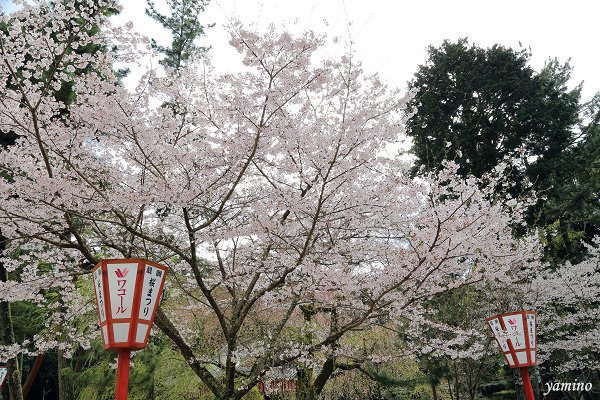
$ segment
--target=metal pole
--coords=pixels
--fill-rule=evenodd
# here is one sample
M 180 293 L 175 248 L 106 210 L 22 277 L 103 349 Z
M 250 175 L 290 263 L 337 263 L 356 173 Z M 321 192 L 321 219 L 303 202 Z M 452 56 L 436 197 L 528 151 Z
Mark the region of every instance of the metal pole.
M 130 349 L 126 348 L 127 349 L 120 349 L 118 357 L 117 380 L 116 391 L 116 400 L 127 400 L 128 394 L 128 384 L 130 361 Z
M 535 400 L 534 394 L 531 382 L 531 379 L 528 371 L 528 367 L 520 367 L 523 384 L 525 395 L 527 400 Z

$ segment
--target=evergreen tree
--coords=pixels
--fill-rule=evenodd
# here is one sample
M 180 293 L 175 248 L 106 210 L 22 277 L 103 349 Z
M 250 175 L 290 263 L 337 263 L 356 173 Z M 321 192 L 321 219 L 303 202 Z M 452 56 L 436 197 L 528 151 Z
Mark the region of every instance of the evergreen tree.
M 417 158 L 417 165 L 428 170 L 440 169 L 443 159 L 455 159 L 460 165 L 459 174 L 480 176 L 494 168 L 506 156 L 513 156 L 518 148 L 523 148 L 528 175 L 533 182 L 544 180 L 560 155 L 572 142 L 573 136 L 572 129 L 578 121 L 580 87 L 570 91 L 564 86 L 569 77 L 570 67 L 553 62 L 549 63 L 539 75 L 528 66 L 530 54 L 525 51 L 515 51 L 498 45 L 485 49 L 469 44 L 465 38 L 455 43 L 446 41 L 438 48 L 429 46 L 429 58 L 426 64 L 420 66 L 409 86 L 418 91 L 411 104 L 418 111 L 408 122 L 408 133 L 413 139 L 413 150 Z
M 547 258 L 557 264 L 566 259 L 578 262 L 583 254 L 582 238 L 588 241 L 598 232 L 597 218 L 593 216 L 598 214 L 597 185 L 593 180 L 594 136 L 594 116 L 588 126 L 580 128 L 580 85 L 570 91 L 567 86 L 573 68 L 567 63 L 563 64 L 551 59 L 538 74 L 529 65 L 530 53 L 524 50 L 518 51 L 498 45 L 485 49 L 469 43 L 466 38 L 453 43 L 446 40 L 438 49 L 430 45 L 428 61 L 420 66 L 409 86 L 417 91 L 411 105 L 417 112 L 408 122 L 407 134 L 413 138 L 413 151 L 416 157 L 416 168 L 425 171 L 440 170 L 443 160 L 453 160 L 459 164 L 458 174 L 480 176 L 490 171 L 508 157 L 518 157 L 520 161 L 511 172 L 512 188 L 498 188 L 499 194 L 517 196 L 531 183 L 541 199 L 529 212 L 528 222 L 532 226 L 546 229 Z
M 167 29 L 171 32 L 172 38 L 171 47 L 157 45 L 156 40 L 152 40 L 152 45 L 166 57 L 160 62 L 166 66 L 176 69 L 180 68 L 184 62 L 188 61 L 193 54 L 198 52 L 207 50 L 207 48 L 200 46 L 195 43 L 196 39 L 203 35 L 206 27 L 199 22 L 198 16 L 208 4 L 210 0 L 168 0 L 166 1 L 171 11 L 170 15 L 165 15 L 156 10 L 155 4 L 152 0 L 148 0 L 148 8 L 146 10 L 147 15 L 159 22 Z M 214 24 L 207 26 L 209 27 L 214 26 Z
M 567 150 L 551 176 L 553 187 L 544 206 L 539 225 L 547 228 L 545 237 L 548 259 L 556 261 L 568 260 L 574 263 L 581 261 L 584 256 L 581 242 L 592 243 L 592 238 L 600 234 L 600 92 L 589 102 L 583 106 L 584 122 L 581 127 L 580 134 L 575 145 Z

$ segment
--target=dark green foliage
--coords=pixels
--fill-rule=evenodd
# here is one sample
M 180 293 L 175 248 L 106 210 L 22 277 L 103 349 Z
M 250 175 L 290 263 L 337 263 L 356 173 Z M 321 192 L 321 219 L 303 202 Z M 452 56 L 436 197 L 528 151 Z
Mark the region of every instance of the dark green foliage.
M 176 69 L 180 68 L 184 62 L 188 61 L 192 55 L 200 51 L 204 51 L 207 49 L 194 43 L 196 39 L 203 35 L 205 27 L 198 21 L 198 16 L 208 4 L 210 0 L 166 0 L 171 12 L 170 16 L 162 14 L 156 10 L 155 4 L 152 0 L 148 0 L 148 7 L 146 10 L 147 15 L 159 22 L 167 29 L 171 32 L 172 38 L 171 47 L 159 46 L 154 39 L 152 42 L 154 47 L 166 56 L 161 62 L 164 65 Z
M 0 148 L 5 149 L 9 146 L 13 145 L 17 139 L 17 135 L 12 131 L 10 131 L 6 133 L 4 132 L 0 132 Z
M 583 255 L 579 244 L 583 241 L 589 242 L 592 238 L 600 233 L 600 94 L 597 94 L 590 102 L 584 105 L 584 113 L 585 121 L 581 128 L 581 134 L 576 145 L 566 151 L 561 163 L 553 172 L 551 178 L 554 183 L 553 188 L 545 204 L 539 225 L 547 227 L 545 240 L 548 251 L 548 259 L 556 261 L 569 260 L 574 263 L 580 261 Z
M 27 398 L 28 399 L 59 400 L 58 386 L 57 353 L 54 349 L 53 351 L 48 351 L 45 357 L 36 380 L 35 380 Z M 34 359 L 26 359 L 23 366 L 24 370 L 23 377 L 27 376 L 33 363 Z
M 411 105 L 418 112 L 408 121 L 408 134 L 413 138 L 413 151 L 417 158 L 415 171 L 439 171 L 444 160 L 453 160 L 459 164 L 459 173 L 464 176 L 471 174 L 479 177 L 490 171 L 507 157 L 515 157 L 520 160 L 510 173 L 511 188 L 498 188 L 499 195 L 509 194 L 514 197 L 526 193 L 526 186 L 531 184 L 541 200 L 529 210 L 528 220 L 530 227 L 541 228 L 545 231 L 546 259 L 554 263 L 580 261 L 584 254 L 583 242 L 588 242 L 600 231 L 598 162 L 599 158 L 598 119 L 598 96 L 587 105 L 586 125 L 580 126 L 583 107 L 579 104 L 581 85 L 572 90 L 567 89 L 572 67 L 551 59 L 538 74 L 528 66 L 530 54 L 523 50 L 517 51 L 497 45 L 486 49 L 469 44 L 465 38 L 455 43 L 445 41 L 439 48 L 429 47 L 429 57 L 425 65 L 420 66 L 409 86 L 417 91 Z
M 497 45 L 486 50 L 469 44 L 465 38 L 455 43 L 446 41 L 438 48 L 430 47 L 427 64 L 420 66 L 410 86 L 418 91 L 410 106 L 417 107 L 417 113 L 408 122 L 408 133 L 413 139 L 413 151 L 418 158 L 417 165 L 428 170 L 437 170 L 444 159 L 454 159 L 460 164 L 460 174 L 480 176 L 491 170 L 506 156 L 514 156 L 518 147 L 523 147 L 524 155 L 530 159 L 527 172 L 533 182 L 545 181 L 558 156 L 572 143 L 572 128 L 578 121 L 579 88 L 568 92 L 564 85 L 571 71 L 568 65 L 561 66 L 555 61 L 547 64 L 542 73 L 536 74 L 528 65 L 530 54 L 524 51 L 517 52 Z

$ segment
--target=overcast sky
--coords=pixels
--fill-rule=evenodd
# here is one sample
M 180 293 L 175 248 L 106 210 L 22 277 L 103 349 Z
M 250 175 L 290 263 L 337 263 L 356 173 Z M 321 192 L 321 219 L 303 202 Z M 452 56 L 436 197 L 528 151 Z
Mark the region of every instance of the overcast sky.
M 259 31 L 271 23 L 294 31 L 311 29 L 319 33 L 327 33 L 329 37 L 337 36 L 346 41 L 352 39 L 357 55 L 367 72 L 378 72 L 389 84 L 404 88 L 418 66 L 426 61 L 426 49 L 428 45 L 438 46 L 445 39 L 455 40 L 465 36 L 478 45 L 487 47 L 497 43 L 518 49 L 520 43 L 533 52 L 531 66 L 538 71 L 547 59 L 556 57 L 563 62 L 569 59 L 575 68 L 572 79 L 572 86 L 584 80 L 583 100 L 587 100 L 600 89 L 600 57 L 598 53 L 600 2 L 587 0 L 556 1 L 552 0 L 508 0 L 496 1 L 474 0 L 422 0 L 418 1 L 366 0 L 212 0 L 200 19 L 207 23 L 216 23 L 215 27 L 208 30 L 204 43 L 212 45 L 213 60 L 216 67 L 230 67 L 237 64 L 238 56 L 228 45 L 229 37 L 225 29 L 229 19 L 239 19 L 247 26 L 254 25 Z M 160 26 L 144 15 L 145 0 L 127 0 L 120 3 L 125 7 L 120 19 L 133 21 L 137 30 L 154 37 L 161 36 Z
M 226 25 L 233 19 L 239 19 L 245 26 L 260 30 L 271 24 L 294 31 L 310 29 L 318 33 L 325 33 L 330 37 L 338 36 L 347 43 L 351 38 L 357 56 L 367 72 L 377 72 L 391 85 L 404 88 L 418 66 L 426 61 L 426 49 L 428 45 L 439 46 L 444 39 L 456 40 L 465 36 L 479 46 L 487 47 L 497 43 L 517 49 L 521 47 L 530 48 L 533 54 L 531 64 L 538 71 L 549 58 L 557 57 L 562 63 L 570 58 L 573 67 L 572 87 L 584 80 L 583 100 L 587 100 L 600 89 L 600 57 L 598 50 L 600 2 L 592 0 L 557 1 L 553 0 L 505 0 L 499 1 L 471 0 L 421 0 L 417 1 L 365 0 L 213 0 L 199 19 L 207 23 L 217 23 L 208 31 L 202 43 L 212 45 L 213 62 L 217 68 L 235 69 L 240 56 L 230 48 Z M 146 0 L 120 0 L 124 9 L 117 21 L 133 20 L 136 30 L 158 40 L 168 42 L 169 36 L 158 23 L 145 16 Z M 329 51 L 336 54 L 342 50 L 333 48 Z M 158 6 L 165 0 L 155 0 Z M 8 0 L 0 0 L 4 6 Z

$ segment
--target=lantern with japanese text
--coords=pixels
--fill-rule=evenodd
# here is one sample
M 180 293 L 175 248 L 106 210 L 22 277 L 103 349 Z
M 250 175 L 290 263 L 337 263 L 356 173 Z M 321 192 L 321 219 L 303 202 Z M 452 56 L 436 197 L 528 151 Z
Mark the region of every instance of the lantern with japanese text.
M 119 350 L 119 356 L 117 378 L 117 400 L 127 400 L 127 392 L 130 349 L 138 350 L 146 347 L 149 335 L 164 286 L 167 271 L 167 267 L 144 259 L 110 259 L 99 262 L 92 272 L 97 304 L 101 334 L 105 350 Z
M 7 367 L 2 365 L 1 367 L 0 365 L 0 389 L 3 387 L 5 380 L 6 379 L 8 370 Z
M 92 271 L 97 302 L 104 349 L 118 349 L 122 348 L 141 349 L 146 346 L 152 324 L 164 285 L 167 267 L 142 259 L 122 259 L 118 260 L 103 260 Z
M 486 319 L 503 354 L 511 368 L 520 368 L 526 395 L 528 400 L 534 400 L 528 367 L 537 365 L 536 320 L 536 311 L 522 311 L 500 314 Z

